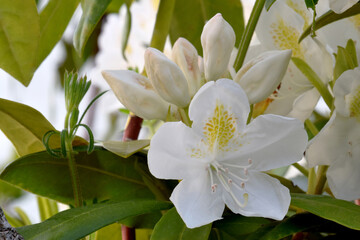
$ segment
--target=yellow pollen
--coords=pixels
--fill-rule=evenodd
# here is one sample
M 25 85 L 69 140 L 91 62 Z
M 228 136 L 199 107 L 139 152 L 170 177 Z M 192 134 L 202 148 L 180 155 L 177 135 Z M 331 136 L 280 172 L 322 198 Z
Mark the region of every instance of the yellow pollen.
M 356 117 L 359 122 L 360 122 L 360 85 L 356 90 L 354 95 L 351 97 L 350 102 L 350 116 L 352 117 Z
M 291 0 L 287 0 L 287 5 L 303 18 L 304 22 L 304 25 L 303 30 L 305 30 L 309 25 L 308 11 L 304 9 L 300 9 L 302 8 L 296 3 L 295 3 Z
M 229 113 L 227 109 L 225 109 L 224 105 L 218 102 L 215 107 L 213 115 L 207 120 L 203 129 L 204 139 L 208 146 L 210 151 L 219 150 L 226 151 L 230 141 L 234 138 L 234 135 L 236 131 L 236 119 L 233 114 Z M 219 149 L 213 149 L 217 147 Z
M 350 20 L 354 25 L 354 26 L 359 33 L 360 31 L 360 15 L 359 14 L 352 17 L 349 18 Z
M 294 58 L 295 57 L 299 57 L 298 58 L 304 59 L 304 52 L 300 44 L 298 44 L 298 40 L 300 35 L 300 32 L 292 26 L 286 25 L 283 19 L 279 19 L 277 23 L 274 23 L 270 25 L 271 31 L 270 29 L 270 34 L 271 34 L 275 45 L 281 50 L 292 49 Z

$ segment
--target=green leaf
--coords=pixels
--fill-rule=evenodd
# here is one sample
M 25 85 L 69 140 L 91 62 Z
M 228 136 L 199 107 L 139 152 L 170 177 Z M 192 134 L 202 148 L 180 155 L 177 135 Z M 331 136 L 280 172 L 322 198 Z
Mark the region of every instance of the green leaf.
M 47 119 L 38 111 L 26 105 L 0 98 L 0 128 L 13 144 L 15 147 L 17 152 L 20 156 L 45 150 L 42 142 L 42 138 L 45 133 L 51 130 L 56 130 Z M 50 146 L 53 148 L 60 148 L 60 140 L 58 136 L 55 136 L 50 139 Z M 85 145 L 87 144 L 86 140 L 77 137 L 74 142 L 74 145 Z
M 336 13 L 330 10 L 322 15 L 316 19 L 315 24 L 313 23 L 303 32 L 299 39 L 299 43 L 300 42 L 311 33 L 312 29 L 317 30 L 333 22 L 346 18 L 353 16 L 360 13 L 360 3 L 354 4 L 351 8 L 344 12 L 340 14 L 336 14 Z
M 317 5 L 318 1 L 319 0 L 305 0 L 306 7 L 309 8 L 313 9 L 315 12 L 315 6 Z
M 166 202 L 162 202 L 151 200 L 133 200 L 129 201 L 123 201 L 100 203 L 83 207 L 70 209 L 59 213 L 47 220 L 41 223 L 33 225 L 17 228 L 17 230 L 25 239 L 30 240 L 34 239 L 35 240 L 40 239 L 44 240 L 51 239 L 63 240 L 74 239 L 79 239 L 105 226 L 120 220 L 130 217 L 153 212 L 170 208 L 173 204 Z
M 355 44 L 353 40 L 349 39 L 345 48 L 338 46 L 338 50 L 335 56 L 335 64 L 333 76 L 335 81 L 341 74 L 347 70 L 352 69 L 353 69 L 358 66 Z
M 145 164 L 145 156 L 140 154 L 134 155 L 126 159 L 120 157 L 97 146 L 89 156 L 86 152 L 87 146 L 77 147 L 73 149 L 79 153 L 75 155 L 76 166 L 79 174 L 82 195 L 84 200 L 88 202 L 108 200 L 127 200 L 141 198 L 153 199 L 154 197 L 143 181 L 142 176 L 138 173 L 134 167 L 135 163 L 140 164 Z M 41 152 L 25 156 L 13 162 L 1 173 L 0 178 L 1 179 L 30 192 L 59 201 L 66 204 L 74 204 L 72 185 L 67 160 L 62 158 L 54 158 L 46 152 Z
M 121 157 L 126 158 L 141 150 L 146 147 L 150 145 L 150 140 L 146 139 L 142 140 L 128 141 L 127 142 L 119 141 L 106 141 L 102 143 L 104 148 L 120 156 Z
M 104 0 L 100 1 L 94 0 L 82 0 L 81 4 L 83 12 L 79 23 L 75 31 L 74 38 L 74 46 L 79 55 L 82 56 L 84 49 L 89 38 L 91 34 L 102 17 L 111 1 L 112 0 Z
M 265 234 L 260 240 L 275 240 L 282 239 L 298 232 L 310 232 L 310 231 L 323 226 L 329 223 L 329 221 L 323 219 L 317 216 L 311 214 L 305 213 L 301 213 L 303 214 L 297 214 L 289 218 L 284 220 L 277 225 L 270 231 Z
M 125 60 L 127 60 L 126 53 L 125 55 L 125 50 L 126 50 L 130 34 L 131 28 L 132 17 L 129 5 L 126 5 L 126 9 L 125 24 L 123 31 L 123 35 L 121 41 L 121 49 L 122 55 Z
M 36 69 L 36 63 L 37 51 L 39 43 L 40 30 L 39 17 L 37 10 L 36 3 L 34 0 L 0 0 L 0 61 L 0 67 L 15 78 L 25 86 L 28 86 Z
M 40 46 L 38 53 L 37 65 L 40 65 L 43 60 L 47 57 L 52 50 L 56 44 L 61 38 L 68 24 L 80 1 L 81 0 L 60 0 L 62 1 L 54 0 L 50 0 L 44 9 L 40 13 Z
M 292 193 L 291 196 L 292 196 L 291 205 L 305 210 L 321 217 L 335 222 L 339 224 L 355 230 L 360 230 L 360 206 L 354 204 L 354 203 L 342 200 L 332 198 L 327 196 L 319 195 L 311 195 Z
M 155 226 L 150 240 L 185 240 L 189 239 L 194 240 L 204 240 L 208 239 L 211 229 L 211 224 L 196 228 L 192 229 L 187 228 L 185 224 L 177 212 L 175 208 L 170 209 L 159 221 Z
M 239 215 L 234 215 L 226 217 L 222 220 L 214 222 L 213 227 L 218 229 L 228 234 L 233 237 L 237 238 L 238 239 L 242 238 L 242 236 L 247 235 L 253 232 L 254 232 L 261 227 L 267 224 L 271 223 L 271 221 L 267 219 L 258 217 L 247 217 Z
M 172 21 L 170 28 L 170 38 L 172 45 L 180 37 L 186 38 L 188 40 L 195 46 L 199 54 L 202 55 L 202 49 L 200 41 L 200 36 L 205 22 L 211 18 L 217 13 L 221 13 L 226 21 L 232 26 L 236 34 L 236 45 L 237 45 L 244 30 L 243 10 L 241 2 L 236 0 L 211 0 L 207 1 L 199 0 L 183 0 L 181 1 L 176 1 Z

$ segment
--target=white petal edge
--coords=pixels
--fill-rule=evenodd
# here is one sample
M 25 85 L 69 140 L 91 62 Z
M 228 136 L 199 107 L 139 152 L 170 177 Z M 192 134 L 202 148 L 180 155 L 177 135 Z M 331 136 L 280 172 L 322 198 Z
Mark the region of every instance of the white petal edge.
M 282 220 L 286 214 L 288 210 L 290 203 L 291 197 L 288 189 L 284 186 L 276 179 L 271 177 L 264 173 L 258 172 L 249 172 L 249 181 L 245 183 L 245 189 L 248 194 L 248 201 L 246 206 L 242 208 L 238 207 L 230 197 L 225 195 L 225 202 L 228 207 L 235 213 L 239 213 L 245 216 L 263 217 L 270 218 L 277 220 Z M 236 195 L 240 196 L 245 192 L 241 191 L 237 191 Z
M 211 191 L 211 183 L 207 171 L 204 171 L 195 178 L 182 180 L 175 188 L 170 198 L 170 199 L 174 204 L 179 214 L 185 223 L 188 228 L 194 228 L 202 226 L 212 222 L 221 218 L 225 205 L 222 198 L 220 189 L 214 192 Z

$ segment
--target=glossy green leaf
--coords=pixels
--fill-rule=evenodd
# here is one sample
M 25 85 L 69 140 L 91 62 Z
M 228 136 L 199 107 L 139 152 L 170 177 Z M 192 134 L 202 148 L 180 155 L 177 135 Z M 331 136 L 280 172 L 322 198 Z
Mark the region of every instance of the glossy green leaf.
M 121 201 L 101 203 L 96 204 L 83 207 L 70 209 L 59 213 L 47 220 L 41 223 L 33 225 L 17 228 L 17 230 L 26 240 L 36 240 L 40 239 L 44 240 L 51 239 L 63 240 L 74 239 L 79 239 L 105 226 L 120 220 L 130 217 L 153 212 L 170 208 L 173 204 L 166 202 L 162 202 L 151 200 L 132 200 L 130 201 Z
M 247 217 L 240 215 L 234 215 L 226 217 L 222 220 L 214 222 L 213 227 L 218 229 L 228 234 L 233 237 L 237 238 L 238 239 L 242 238 L 245 235 L 247 235 L 254 232 L 258 229 L 267 224 L 271 223 L 271 221 L 267 219 L 259 217 Z
M 150 140 L 146 139 L 142 139 L 144 140 L 126 141 L 128 142 L 118 141 L 106 141 L 102 143 L 103 147 L 111 152 L 112 152 L 124 158 L 126 158 L 137 152 L 150 145 Z
M 222 13 L 224 18 L 233 28 L 236 34 L 236 45 L 238 44 L 244 29 L 243 9 L 240 1 L 234 0 L 211 0 L 207 1 L 199 0 L 183 0 L 181 1 L 176 1 L 172 22 L 170 28 L 170 38 L 172 45 L 180 37 L 186 38 L 188 40 L 195 46 L 199 54 L 202 55 L 202 49 L 200 41 L 200 36 L 205 22 L 211 18 L 217 13 Z
M 112 0 L 104 0 L 100 1 L 94 0 L 82 0 L 81 4 L 83 12 L 79 23 L 75 31 L 74 38 L 74 46 L 79 55 L 82 55 L 87 42 L 91 34 L 102 17 L 111 1 Z
M 88 202 L 97 201 L 101 201 L 109 199 L 114 200 L 127 200 L 139 198 L 155 198 L 143 181 L 142 176 L 138 173 L 134 167 L 135 164 L 145 164 L 146 159 L 144 155 L 138 154 L 125 159 L 118 156 L 102 148 L 98 147 L 88 156 L 86 152 L 86 146 L 82 147 L 75 147 L 75 151 L 79 152 L 75 156 L 76 165 L 79 175 L 82 195 L 84 200 Z M 0 175 L 1 179 L 30 192 L 68 204 L 74 204 L 71 180 L 67 160 L 62 158 L 54 158 L 46 152 L 40 152 L 33 154 L 24 156 L 10 164 Z
M 191 229 L 187 228 L 185 224 L 177 212 L 175 208 L 170 209 L 159 221 L 155 226 L 150 240 L 185 240 L 189 239 L 194 240 L 204 240 L 208 239 L 211 229 L 211 224 L 206 225 L 198 228 Z
M 40 14 L 40 46 L 38 53 L 38 57 L 37 61 L 38 65 L 47 57 L 52 50 L 56 44 L 61 38 L 72 16 L 76 9 L 79 4 L 80 0 L 60 0 L 62 1 L 54 0 L 50 0 Z
M 40 30 L 39 17 L 37 10 L 36 3 L 34 0 L 0 0 L 0 61 L 0 67 L 19 81 L 25 86 L 28 86 L 36 69 L 36 64 L 37 50 L 39 43 Z
M 330 10 L 322 15 L 316 19 L 315 24 L 311 24 L 302 34 L 299 39 L 299 43 L 300 42 L 311 33 L 312 29 L 317 30 L 333 22 L 346 18 L 353 16 L 360 13 L 360 3 L 354 4 L 351 8 L 344 12 L 340 14 L 336 14 L 336 13 Z
M 51 130 L 56 130 L 47 119 L 38 111 L 26 105 L 4 99 L 0 99 L 0 128 L 13 144 L 20 156 L 45 150 L 42 142 L 42 138 L 45 133 Z M 58 136 L 55 136 L 50 139 L 50 146 L 53 148 L 60 148 L 60 140 Z M 86 145 L 87 143 L 84 139 L 76 138 L 73 145 Z
M 292 193 L 291 205 L 305 210 L 326 219 L 330 220 L 347 227 L 356 230 L 360 230 L 360 206 L 354 204 L 354 203 L 325 196 L 321 195 L 311 195 Z
M 260 240 L 275 240 L 282 239 L 298 232 L 308 232 L 321 227 L 329 223 L 329 221 L 323 219 L 317 216 L 310 214 L 297 214 L 293 216 L 284 220 L 277 225 L 270 231 L 265 234 Z

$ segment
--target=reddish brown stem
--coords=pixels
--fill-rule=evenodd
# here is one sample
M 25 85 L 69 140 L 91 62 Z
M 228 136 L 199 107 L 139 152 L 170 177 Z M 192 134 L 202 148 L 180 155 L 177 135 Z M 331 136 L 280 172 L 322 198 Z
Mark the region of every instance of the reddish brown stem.
M 143 119 L 130 113 L 124 133 L 123 137 L 123 141 L 128 141 L 135 140 L 138 138 L 141 127 L 143 120 Z M 121 228 L 122 232 L 122 240 L 135 240 L 135 228 L 128 227 L 124 225 L 123 224 Z

